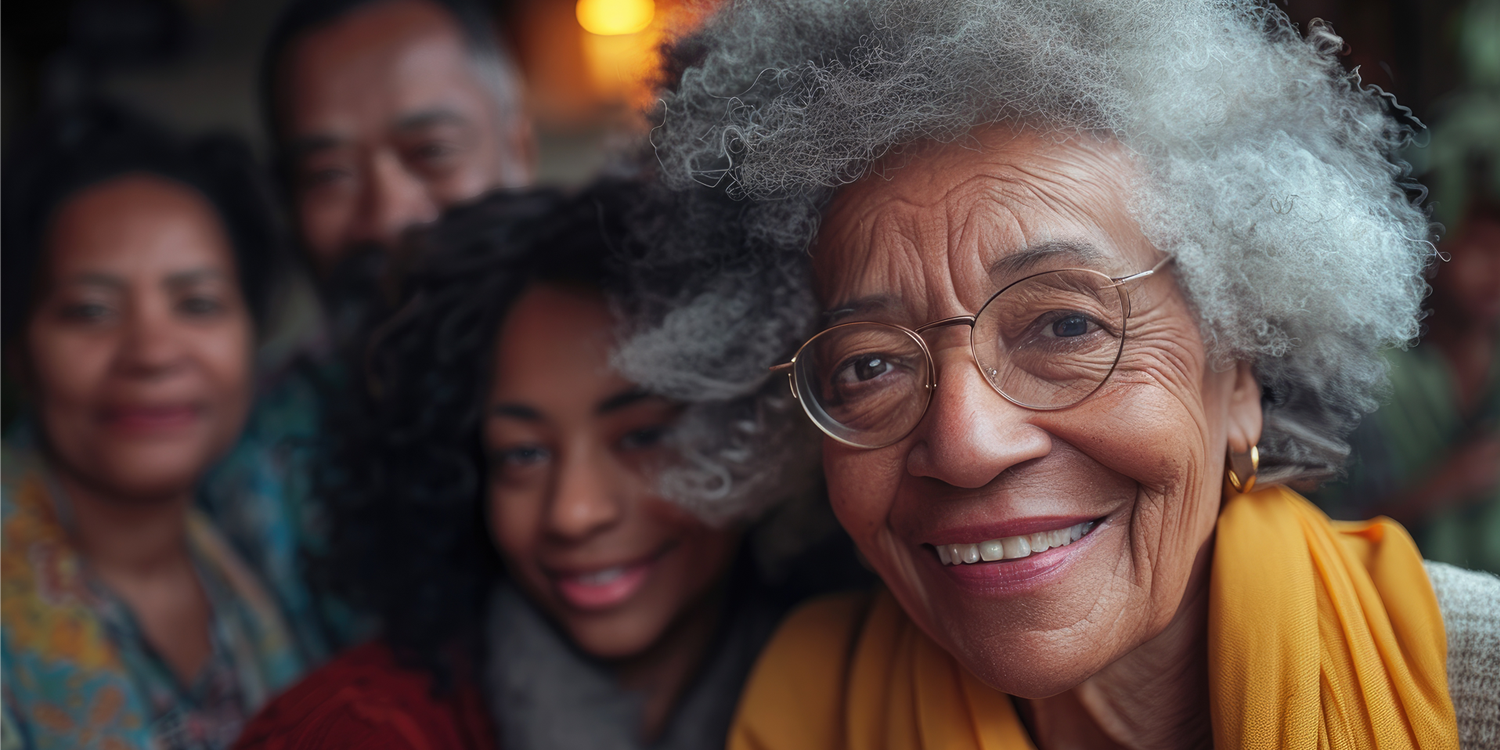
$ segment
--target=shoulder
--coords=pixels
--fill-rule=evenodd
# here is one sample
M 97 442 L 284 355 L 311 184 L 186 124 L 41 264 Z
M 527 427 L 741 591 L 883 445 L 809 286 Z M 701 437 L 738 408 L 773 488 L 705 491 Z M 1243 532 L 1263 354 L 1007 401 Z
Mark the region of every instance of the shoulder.
M 873 592 L 847 592 L 817 598 L 795 609 L 777 629 L 771 640 L 757 661 L 751 680 L 783 682 L 800 685 L 831 685 L 842 679 L 846 666 L 874 597 Z
M 1500 579 L 1488 573 L 1467 570 L 1442 563 L 1424 561 L 1441 612 L 1447 637 L 1449 688 L 1459 726 L 1460 743 L 1463 748 L 1500 746 Z
M 842 746 L 839 720 L 848 671 L 855 646 L 874 597 L 873 592 L 855 592 L 820 597 L 801 606 L 786 618 L 758 659 L 742 697 L 730 734 L 730 748 L 813 748 Z
M 369 748 L 373 750 L 414 750 L 437 747 L 467 750 L 489 750 L 495 744 L 474 685 L 462 684 L 445 693 L 435 693 L 430 675 L 398 664 L 390 648 L 381 642 L 374 642 L 349 650 L 309 675 L 266 705 L 247 726 L 235 750 L 297 750 L 317 748 Z

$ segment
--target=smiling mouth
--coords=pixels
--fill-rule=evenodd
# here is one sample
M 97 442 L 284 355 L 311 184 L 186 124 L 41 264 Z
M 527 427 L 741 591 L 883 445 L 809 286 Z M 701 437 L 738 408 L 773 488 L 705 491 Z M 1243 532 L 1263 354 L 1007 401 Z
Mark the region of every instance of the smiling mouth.
M 1067 546 L 1087 535 L 1099 524 L 1099 518 L 1058 529 L 971 543 L 933 545 L 941 563 L 950 566 L 1017 559 L 1024 558 L 1053 548 Z
M 557 591 L 569 604 L 578 609 L 591 610 L 611 609 L 631 599 L 645 584 L 657 562 L 677 545 L 669 544 L 657 552 L 636 562 L 619 564 L 587 571 L 566 573 L 552 572 L 551 576 Z
M 197 420 L 201 412 L 200 408 L 192 404 L 170 404 L 166 405 L 115 407 L 103 410 L 101 417 L 104 424 L 112 428 L 132 432 L 152 432 L 180 428 L 191 424 Z

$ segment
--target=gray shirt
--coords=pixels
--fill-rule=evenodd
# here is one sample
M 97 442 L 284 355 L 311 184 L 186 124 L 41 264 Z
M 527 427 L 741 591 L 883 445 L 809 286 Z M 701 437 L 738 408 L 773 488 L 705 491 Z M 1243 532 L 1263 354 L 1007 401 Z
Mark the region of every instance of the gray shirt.
M 486 615 L 486 657 L 484 685 L 491 716 L 498 728 L 499 747 L 509 750 L 699 750 L 723 746 L 742 687 L 757 656 L 777 625 L 778 611 L 758 596 L 743 596 L 729 606 L 719 633 L 695 679 L 684 692 L 661 737 L 648 746 L 641 738 L 643 695 L 620 688 L 605 665 L 577 650 L 535 607 L 507 583 L 500 583 L 492 593 Z

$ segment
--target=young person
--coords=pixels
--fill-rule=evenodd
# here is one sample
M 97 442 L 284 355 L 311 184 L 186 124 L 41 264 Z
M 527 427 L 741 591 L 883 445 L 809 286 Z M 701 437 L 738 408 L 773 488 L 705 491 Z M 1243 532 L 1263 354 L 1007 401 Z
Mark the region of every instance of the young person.
M 658 472 L 676 459 L 670 437 L 683 405 L 645 391 L 615 372 L 610 360 L 618 327 L 609 299 L 622 285 L 608 262 L 637 185 L 604 183 L 572 198 L 553 193 L 501 194 L 454 213 L 435 231 L 398 314 L 374 333 L 361 389 L 369 395 L 348 416 L 324 497 L 332 511 L 329 577 L 356 604 L 381 614 L 383 639 L 342 656 L 272 703 L 247 730 L 241 748 L 355 747 L 700 748 L 722 744 L 743 679 L 780 612 L 740 561 L 744 523 L 713 527 L 661 496 Z

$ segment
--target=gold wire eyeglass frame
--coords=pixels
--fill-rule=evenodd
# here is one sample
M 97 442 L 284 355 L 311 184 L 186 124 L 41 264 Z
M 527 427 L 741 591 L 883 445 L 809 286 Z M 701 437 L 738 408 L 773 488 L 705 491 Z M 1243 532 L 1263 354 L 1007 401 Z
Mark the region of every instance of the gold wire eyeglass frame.
M 931 403 L 933 390 L 937 387 L 938 372 L 930 350 L 922 334 L 928 331 L 958 325 L 970 326 L 969 348 L 972 361 L 985 381 L 1002 397 L 1020 407 L 1037 411 L 1055 411 L 1073 406 L 1087 399 L 1107 382 L 1117 367 L 1123 352 L 1126 332 L 1132 312 L 1130 296 L 1125 284 L 1151 277 L 1173 259 L 1167 255 L 1146 271 L 1119 277 L 1111 277 L 1094 269 L 1076 268 L 1051 269 L 1027 276 L 1012 282 L 992 295 L 975 314 L 954 316 L 925 324 L 913 329 L 898 325 L 876 321 L 854 321 L 831 326 L 811 337 L 800 346 L 790 361 L 770 367 L 770 372 L 787 372 L 792 396 L 802 405 L 804 412 L 820 431 L 837 442 L 856 448 L 872 450 L 889 446 L 901 441 L 921 424 Z M 1119 346 L 1109 370 L 1092 389 L 1071 402 L 1057 405 L 1038 405 L 1026 403 L 1007 394 L 985 374 L 978 358 L 977 344 L 973 339 L 976 323 L 990 305 L 1013 287 L 1040 276 L 1069 271 L 1088 273 L 1104 278 L 1109 282 L 1102 289 L 1117 289 L 1121 295 L 1122 317 Z M 928 376 L 924 391 L 926 403 L 910 429 L 889 441 L 874 445 L 856 443 L 836 434 L 821 422 L 799 395 L 796 364 L 803 351 L 821 336 L 843 328 L 870 325 L 883 326 L 900 332 L 915 341 L 926 359 Z

